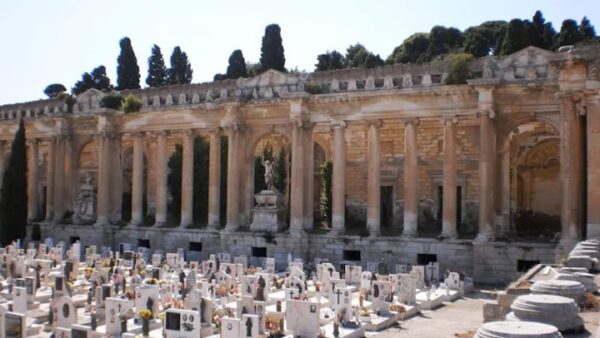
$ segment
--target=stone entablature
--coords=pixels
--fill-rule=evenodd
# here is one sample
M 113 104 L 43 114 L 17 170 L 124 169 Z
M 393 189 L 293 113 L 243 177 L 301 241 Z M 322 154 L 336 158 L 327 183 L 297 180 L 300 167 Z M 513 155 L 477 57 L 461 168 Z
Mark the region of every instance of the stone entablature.
M 130 93 L 140 97 L 143 102 L 143 112 L 190 108 L 208 110 L 212 109 L 224 102 L 280 101 L 300 96 L 309 95 L 305 90 L 308 83 L 319 85 L 319 94 L 328 94 L 406 89 L 421 90 L 442 85 L 447 74 L 448 65 L 447 61 L 434 61 L 426 64 L 399 64 L 367 69 L 350 69 L 298 74 L 285 74 L 274 71 L 267 72 L 254 78 L 239 79 L 197 84 L 170 86 L 120 92 L 125 95 Z M 534 47 L 529 47 L 514 54 L 503 57 L 483 57 L 472 61 L 470 67 L 475 79 L 491 80 L 496 79 L 499 84 L 552 83 L 557 80 L 557 72 L 549 61 L 557 54 Z M 60 115 L 68 112 L 68 106 L 60 99 L 53 99 L 0 106 L 0 120 L 14 120 L 22 116 L 30 119 Z M 72 112 L 76 115 L 107 111 L 99 107 L 99 102 L 105 94 L 97 91 L 91 91 L 78 96 Z M 582 54 L 588 54 L 588 50 L 583 50 Z

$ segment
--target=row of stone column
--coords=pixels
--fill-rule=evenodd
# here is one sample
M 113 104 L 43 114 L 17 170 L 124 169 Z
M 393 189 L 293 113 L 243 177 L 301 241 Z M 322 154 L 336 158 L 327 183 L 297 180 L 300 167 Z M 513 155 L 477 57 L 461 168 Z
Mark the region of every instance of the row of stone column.
M 417 236 L 419 189 L 417 127 L 419 123 L 418 119 L 405 119 L 404 181 L 404 216 L 403 237 L 413 237 Z M 495 135 L 493 123 L 489 114 L 481 114 L 481 135 L 487 135 L 481 138 L 480 178 L 481 184 L 480 219 L 481 223 L 479 235 L 479 239 L 487 239 L 493 237 L 494 202 L 493 197 L 495 143 L 493 139 Z M 457 235 L 457 215 L 456 205 L 457 175 L 456 152 L 457 148 L 456 131 L 457 118 L 448 118 L 443 120 L 444 128 L 443 183 L 443 215 L 441 236 L 454 239 Z M 381 200 L 380 202 L 381 171 L 380 128 L 382 124 L 380 120 L 368 120 L 367 146 L 367 228 L 371 236 L 380 235 Z M 343 232 L 345 224 L 345 122 L 333 125 L 334 139 L 333 143 L 334 147 L 333 156 L 332 227 L 335 232 Z
M 574 95 L 565 95 L 561 100 L 561 148 L 562 212 L 563 236 L 573 239 L 580 237 L 583 149 L 581 143 L 582 125 Z M 292 142 L 290 231 L 298 233 L 312 226 L 314 163 L 312 123 L 297 120 L 292 122 Z M 495 209 L 496 140 L 493 110 L 484 110 L 479 113 L 480 139 L 480 162 L 479 173 L 480 187 L 479 230 L 478 239 L 485 240 L 494 237 Z M 65 182 L 71 159 L 71 137 L 61 135 L 50 138 L 48 144 L 46 220 L 61 220 L 65 210 Z M 419 188 L 417 131 L 419 119 L 405 119 L 404 197 L 404 237 L 417 236 Z M 457 182 L 456 141 L 456 117 L 442 119 L 444 128 L 442 237 L 452 238 L 457 236 L 456 197 Z M 227 213 L 226 231 L 236 231 L 240 223 L 240 190 L 245 137 L 243 126 L 235 124 L 224 129 L 228 136 Z M 380 195 L 381 179 L 380 120 L 369 120 L 367 138 L 367 226 L 372 236 L 380 235 Z M 345 227 L 345 122 L 333 124 L 333 158 L 332 229 L 341 234 Z M 97 208 L 97 225 L 107 224 L 110 220 L 112 161 L 111 144 L 116 138 L 115 133 L 103 132 L 98 136 L 99 162 Z M 156 226 L 164 225 L 167 220 L 167 131 L 152 132 L 156 141 Z M 210 133 L 209 208 L 208 224 L 211 229 L 220 227 L 220 131 L 216 129 Z M 132 225 L 143 224 L 144 160 L 143 133 L 133 133 Z M 183 132 L 182 202 L 181 227 L 192 224 L 193 204 L 193 130 Z M 29 220 L 39 217 L 37 185 L 38 177 L 38 140 L 34 139 L 29 141 Z

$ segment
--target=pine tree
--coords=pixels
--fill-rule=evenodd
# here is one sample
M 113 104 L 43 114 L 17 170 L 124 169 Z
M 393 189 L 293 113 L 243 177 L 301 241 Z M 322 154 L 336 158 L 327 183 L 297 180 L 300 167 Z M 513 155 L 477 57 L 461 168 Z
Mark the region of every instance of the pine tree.
M 325 53 L 317 56 L 317 65 L 315 63 L 316 71 L 325 71 L 330 70 L 341 69 L 346 67 L 346 60 L 344 56 L 339 52 L 334 50 L 335 51 L 328 51 Z
M 526 47 L 530 44 L 528 32 L 528 28 L 529 22 L 518 19 L 514 19 L 509 22 L 507 27 L 505 36 L 503 40 L 501 51 L 501 55 L 506 55 L 511 54 Z
M 181 47 L 176 46 L 173 51 L 170 60 L 171 67 L 168 71 L 168 83 L 173 85 L 176 84 L 187 84 L 191 83 L 192 79 L 193 71 L 190 64 L 186 53 L 181 51 Z
M 591 23 L 588 18 L 584 16 L 580 24 L 579 29 L 580 33 L 582 37 L 582 40 L 586 41 L 593 40 L 596 36 L 595 30 L 593 25 L 591 25 Z
M 563 21 L 560 32 L 558 35 L 555 47 L 557 48 L 563 46 L 569 45 L 573 45 L 581 41 L 582 37 L 579 31 L 578 25 L 576 21 L 571 19 L 568 19 Z
M 12 145 L 10 154 L 3 178 L 3 185 L 0 194 L 0 245 L 4 246 L 17 239 L 24 239 L 26 235 L 27 215 L 27 180 L 26 175 L 27 169 L 25 135 L 25 129 L 23 119 L 19 120 L 19 126 Z
M 52 99 L 58 97 L 61 93 L 66 92 L 66 87 L 63 85 L 58 83 L 54 83 L 49 85 L 44 89 L 44 94 L 48 96 L 48 98 Z
M 248 75 L 246 67 L 246 62 L 244 58 L 243 54 L 241 50 L 238 49 L 233 51 L 228 61 L 229 63 L 227 70 L 227 78 L 234 79 L 241 77 L 247 77 Z
M 117 89 L 121 90 L 128 89 L 136 89 L 140 88 L 140 72 L 136 57 L 131 44 L 131 40 L 127 37 L 125 37 L 120 40 L 120 46 L 121 50 L 117 60 Z
M 92 88 L 103 91 L 111 90 L 112 86 L 109 79 L 106 74 L 106 68 L 102 65 L 97 67 L 90 73 L 83 73 L 80 81 L 76 82 L 72 89 L 72 93 L 76 95 L 80 94 Z
M 281 30 L 278 24 L 270 24 L 265 29 L 265 33 L 262 40 L 260 63 L 263 71 L 270 69 L 286 72 L 285 65 L 284 47 L 282 46 Z
M 148 75 L 146 79 L 146 84 L 150 87 L 159 87 L 167 85 L 168 72 L 160 47 L 154 43 L 153 49 L 152 47 L 151 55 L 148 59 Z

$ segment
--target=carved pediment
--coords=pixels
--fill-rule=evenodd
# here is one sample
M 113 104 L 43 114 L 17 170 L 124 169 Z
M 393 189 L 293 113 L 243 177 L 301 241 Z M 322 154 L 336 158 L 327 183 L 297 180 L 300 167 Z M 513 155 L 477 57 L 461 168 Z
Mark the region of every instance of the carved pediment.
M 298 84 L 299 78 L 295 76 L 283 73 L 282 72 L 271 69 L 259 75 L 252 78 L 246 79 L 240 79 L 242 83 L 240 83 L 240 87 L 263 87 L 267 86 L 274 87 L 272 86 L 293 85 Z
M 551 78 L 555 77 L 549 66 L 548 58 L 555 53 L 536 47 L 530 46 L 516 52 L 497 62 L 492 67 L 494 73 L 494 77 L 499 78 L 505 81 L 520 80 L 531 80 Z
M 103 92 L 93 88 L 91 88 L 83 93 L 76 96 L 77 103 L 78 103 L 82 110 L 98 109 L 100 101 L 107 95 Z

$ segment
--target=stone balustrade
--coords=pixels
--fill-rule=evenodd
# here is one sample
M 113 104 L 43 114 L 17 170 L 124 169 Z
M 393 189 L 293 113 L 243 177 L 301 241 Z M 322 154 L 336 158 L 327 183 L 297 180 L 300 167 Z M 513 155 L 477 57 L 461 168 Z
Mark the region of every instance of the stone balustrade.
M 436 60 L 429 63 L 388 65 L 369 69 L 357 68 L 299 74 L 285 77 L 285 82 L 273 86 L 272 81 L 265 81 L 259 77 L 194 84 L 169 86 L 136 90 L 127 90 L 119 93 L 124 96 L 131 94 L 140 97 L 143 103 L 142 112 L 162 110 L 185 109 L 194 106 L 208 106 L 228 101 L 274 100 L 308 94 L 326 94 L 344 92 L 388 90 L 413 88 L 420 89 L 443 85 L 448 73 L 449 63 L 445 60 Z M 496 79 L 507 82 L 537 81 L 557 78 L 557 72 L 547 63 L 547 59 L 538 57 L 540 53 L 555 54 L 529 46 L 523 53 L 500 57 L 489 56 L 473 60 L 470 65 L 472 79 Z M 29 119 L 47 117 L 64 113 L 87 114 L 105 111 L 100 105 L 100 101 L 105 94 L 100 92 L 90 96 L 87 92 L 78 96 L 72 110 L 60 99 L 43 100 L 0 106 L 0 120 L 16 120 L 22 117 Z M 284 77 L 282 73 L 272 72 L 269 77 Z

